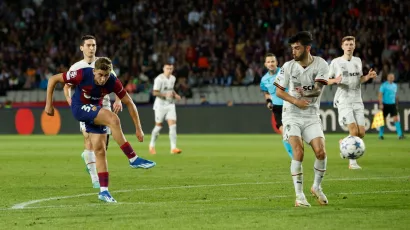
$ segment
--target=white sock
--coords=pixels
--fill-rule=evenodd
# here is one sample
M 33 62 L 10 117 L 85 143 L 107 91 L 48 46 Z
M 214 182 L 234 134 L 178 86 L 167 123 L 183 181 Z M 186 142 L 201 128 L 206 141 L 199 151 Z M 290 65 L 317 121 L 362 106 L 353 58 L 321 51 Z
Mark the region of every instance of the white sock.
M 357 163 L 356 159 L 349 159 L 349 164 L 357 164 Z
M 93 183 L 99 181 L 99 180 L 96 168 L 96 157 L 94 152 L 90 150 L 84 150 L 84 160 L 86 164 L 90 174 L 91 179 Z
M 169 135 L 171 147 L 171 150 L 176 148 L 177 139 L 176 124 L 169 126 Z
M 153 130 L 152 131 L 151 137 L 150 146 L 155 147 L 155 145 L 156 139 L 157 139 L 161 129 L 162 129 L 162 126 L 156 126 L 158 125 L 154 126 Z
M 292 160 L 291 165 L 291 172 L 294 185 L 295 189 L 295 192 L 297 196 L 303 194 L 303 173 L 302 162 L 300 161 Z
M 100 192 L 108 191 L 108 187 L 100 187 Z
M 322 160 L 316 159 L 314 163 L 314 180 L 313 187 L 320 187 L 321 183 L 323 179 L 323 177 L 325 173 L 327 164 L 327 158 L 326 156 L 324 160 Z
M 138 157 L 137 155 L 134 157 L 129 159 L 129 160 L 131 163 L 135 161 Z

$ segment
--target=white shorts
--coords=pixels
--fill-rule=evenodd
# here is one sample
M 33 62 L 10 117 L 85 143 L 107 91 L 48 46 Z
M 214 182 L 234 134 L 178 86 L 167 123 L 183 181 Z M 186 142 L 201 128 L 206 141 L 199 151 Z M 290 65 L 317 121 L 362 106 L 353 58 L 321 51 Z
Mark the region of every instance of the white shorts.
M 79 122 L 80 128 L 80 132 L 82 133 L 86 131 L 85 122 Z M 110 105 L 109 106 L 103 105 L 103 108 L 108 110 L 111 111 L 112 111 Z M 111 131 L 109 127 L 108 126 L 106 127 L 107 131 L 106 133 L 109 135 L 111 134 Z
M 365 126 L 364 110 L 364 106 L 363 103 L 351 103 L 353 104 L 345 105 L 338 105 L 338 117 L 339 125 L 343 127 L 353 123 L 355 123 L 360 126 Z
M 297 136 L 302 138 L 305 142 L 309 144 L 312 140 L 318 137 L 322 137 L 324 139 L 324 135 L 321 121 L 319 115 L 312 115 L 314 116 L 298 117 L 282 117 L 283 127 L 283 139 L 287 141 L 291 136 Z
M 154 110 L 155 114 L 155 122 L 157 123 L 161 123 L 165 120 L 177 120 L 176 111 L 175 105 L 171 105 L 161 108 L 157 108 Z

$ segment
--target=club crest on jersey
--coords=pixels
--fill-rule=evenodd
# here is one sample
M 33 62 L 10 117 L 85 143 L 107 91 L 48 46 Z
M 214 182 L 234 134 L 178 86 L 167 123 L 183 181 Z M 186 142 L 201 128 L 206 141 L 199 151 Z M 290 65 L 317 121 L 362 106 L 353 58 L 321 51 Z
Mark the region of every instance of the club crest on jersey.
M 96 111 L 97 109 L 96 105 L 95 107 L 94 105 L 92 108 L 92 111 Z
M 71 78 L 75 78 L 77 74 L 77 71 L 72 71 L 68 72 L 68 74 L 66 76 L 67 80 L 70 80 Z

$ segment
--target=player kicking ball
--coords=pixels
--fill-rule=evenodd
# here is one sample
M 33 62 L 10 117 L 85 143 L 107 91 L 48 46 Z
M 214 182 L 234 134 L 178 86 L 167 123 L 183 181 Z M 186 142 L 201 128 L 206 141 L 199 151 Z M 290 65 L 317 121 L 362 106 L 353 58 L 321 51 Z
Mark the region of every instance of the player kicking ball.
M 72 115 L 79 121 L 85 122 L 86 132 L 90 134 L 90 138 L 94 152 L 96 156 L 96 164 L 100 185 L 100 191 L 98 198 L 105 202 L 117 202 L 108 191 L 109 179 L 108 168 L 106 158 L 106 137 L 107 126 L 111 129 L 113 138 L 127 157 L 132 168 L 140 168 L 147 169 L 155 166 L 156 163 L 137 156 L 130 144 L 126 139 L 122 131 L 120 121 L 117 115 L 113 112 L 101 107 L 104 95 L 114 92 L 127 107 L 136 129 L 136 135 L 139 142 L 143 142 L 144 136 L 141 126 L 137 108 L 128 94 L 124 89 L 120 81 L 111 73 L 112 67 L 112 63 L 110 59 L 105 57 L 101 57 L 95 61 L 95 68 L 84 68 L 55 75 L 50 78 L 48 84 L 45 111 L 49 116 L 54 116 L 54 109 L 52 101 L 53 93 L 57 83 L 70 84 L 75 86 L 75 92 L 72 98 L 71 105 Z

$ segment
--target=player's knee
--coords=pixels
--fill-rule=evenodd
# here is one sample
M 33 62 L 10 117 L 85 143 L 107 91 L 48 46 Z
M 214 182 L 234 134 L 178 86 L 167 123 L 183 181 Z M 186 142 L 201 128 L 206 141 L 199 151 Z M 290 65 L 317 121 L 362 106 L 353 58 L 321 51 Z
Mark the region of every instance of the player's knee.
M 108 126 L 111 127 L 115 127 L 120 126 L 120 120 L 118 116 L 116 115 L 118 114 L 112 113 L 111 112 Z
M 326 157 L 326 153 L 324 148 L 317 148 L 319 149 L 315 149 L 314 151 L 317 159 L 322 160 L 324 160 Z

